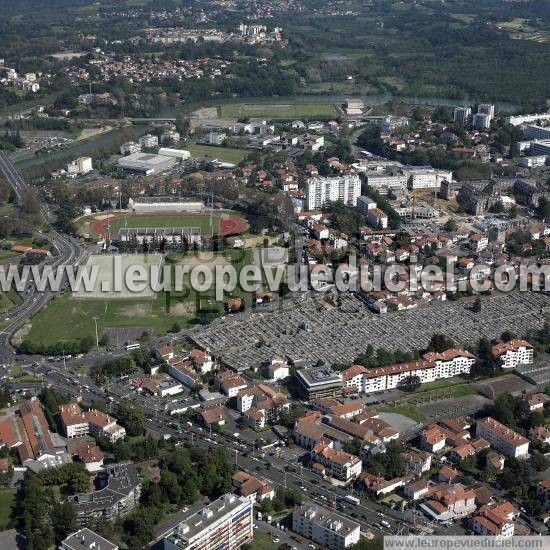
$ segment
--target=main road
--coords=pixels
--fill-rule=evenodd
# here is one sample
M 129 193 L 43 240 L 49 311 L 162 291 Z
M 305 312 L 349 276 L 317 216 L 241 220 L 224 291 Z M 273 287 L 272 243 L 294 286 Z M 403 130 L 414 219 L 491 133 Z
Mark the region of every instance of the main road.
M 23 301 L 20 305 L 3 316 L 4 320 L 9 321 L 0 334 L 0 363 L 8 364 L 13 362 L 15 351 L 10 343 L 10 338 L 25 322 L 39 311 L 50 301 L 54 294 L 50 288 L 38 293 L 31 280 L 26 290 L 22 293 Z M 47 261 L 43 268 L 54 271 L 60 267 L 77 265 L 82 255 L 82 251 L 77 241 L 71 237 L 62 234 L 51 227 L 48 232 L 41 233 L 37 235 L 47 240 L 55 247 L 57 253 L 52 259 Z M 0 170 L 12 187 L 19 201 L 21 201 L 25 193 L 29 188 L 5 152 L 0 150 Z M 46 206 L 41 205 L 41 213 L 47 223 L 51 223 L 54 218 Z

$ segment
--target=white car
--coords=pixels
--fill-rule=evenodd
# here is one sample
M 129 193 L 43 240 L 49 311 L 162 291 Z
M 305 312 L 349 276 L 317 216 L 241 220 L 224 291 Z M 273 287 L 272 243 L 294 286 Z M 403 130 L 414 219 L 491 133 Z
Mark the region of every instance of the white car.
M 280 538 L 278 537 L 273 537 L 272 541 L 273 543 L 277 543 L 280 542 Z

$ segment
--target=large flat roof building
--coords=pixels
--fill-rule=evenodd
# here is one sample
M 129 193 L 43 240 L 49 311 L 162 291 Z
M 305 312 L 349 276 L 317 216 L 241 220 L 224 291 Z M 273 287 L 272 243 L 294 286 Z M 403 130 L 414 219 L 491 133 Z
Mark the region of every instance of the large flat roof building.
M 360 536 L 360 528 L 359 524 L 344 517 L 328 509 L 312 504 L 306 504 L 297 509 L 293 513 L 293 530 L 301 535 L 330 550 L 337 550 L 348 547 L 359 542 Z
M 89 493 L 85 493 L 69 496 L 68 500 L 75 510 L 77 517 L 77 522 L 82 525 L 92 518 L 112 518 L 129 513 L 139 502 L 141 491 L 141 485 L 136 468 L 131 464 L 115 464 L 107 466 L 103 477 L 104 485 L 102 489 Z
M 120 158 L 118 162 L 118 167 L 123 170 L 129 172 L 138 173 L 144 175 L 151 175 L 161 173 L 173 167 L 177 163 L 177 159 L 173 157 L 164 156 L 146 153 L 134 153 L 127 156 Z
M 310 399 L 314 399 L 322 397 L 335 397 L 341 394 L 344 383 L 341 376 L 328 367 L 315 367 L 302 369 L 296 372 L 296 377 L 301 386 L 304 394 Z
M 101 550 L 118 550 L 118 546 L 112 543 L 106 539 L 87 528 L 83 528 L 67 536 L 61 543 L 60 550 L 88 550 L 92 549 Z

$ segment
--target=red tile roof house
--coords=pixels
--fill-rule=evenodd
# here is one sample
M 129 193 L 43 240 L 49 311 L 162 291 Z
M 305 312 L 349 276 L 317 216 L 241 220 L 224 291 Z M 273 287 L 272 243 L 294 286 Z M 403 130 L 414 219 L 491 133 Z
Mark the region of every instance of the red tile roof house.
M 429 494 L 429 488 L 430 482 L 426 479 L 422 478 L 404 486 L 403 491 L 404 496 L 408 498 L 413 500 L 417 500 Z
M 259 479 L 246 472 L 240 471 L 233 475 L 233 486 L 235 487 L 235 491 L 241 496 L 247 498 L 252 503 L 257 502 L 261 502 L 266 499 L 271 499 L 275 496 L 275 492 L 268 481 Z
M 475 534 L 485 536 L 496 536 L 504 538 L 513 536 L 515 527 L 514 520 L 518 512 L 510 502 L 497 503 L 489 504 L 481 507 L 476 515 L 472 519 L 472 529 Z
M 448 431 L 434 424 L 424 429 L 421 434 L 420 445 L 421 449 L 434 453 L 444 449 Z
M 386 480 L 382 477 L 366 472 L 361 476 L 361 482 L 367 491 L 378 497 L 389 493 L 411 482 L 415 478 L 411 473 L 403 477 L 394 478 L 390 480 Z
M 199 419 L 204 427 L 209 428 L 215 425 L 223 426 L 227 422 L 227 417 L 225 411 L 225 407 L 221 406 L 217 406 L 206 409 L 199 412 Z
M 361 473 L 362 469 L 362 463 L 361 459 L 354 455 L 334 448 L 334 442 L 321 442 L 314 446 L 310 453 L 313 464 L 322 464 L 326 469 L 325 474 L 341 481 L 347 482 L 358 477 Z
M 431 468 L 432 460 L 432 454 L 428 452 L 418 451 L 413 450 L 401 453 L 401 457 L 404 459 L 412 473 L 418 476 L 420 476 Z
M 470 515 L 476 511 L 475 496 L 475 491 L 472 489 L 466 489 L 462 484 L 454 484 L 434 492 L 431 499 L 420 505 L 420 508 L 435 520 L 440 521 L 452 520 Z

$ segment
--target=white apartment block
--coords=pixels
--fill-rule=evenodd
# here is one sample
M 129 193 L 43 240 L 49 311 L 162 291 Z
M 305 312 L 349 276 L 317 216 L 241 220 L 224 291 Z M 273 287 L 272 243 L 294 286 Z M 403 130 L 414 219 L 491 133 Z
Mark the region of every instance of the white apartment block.
M 66 168 L 68 173 L 78 175 L 83 175 L 93 170 L 92 159 L 89 157 L 80 157 L 71 163 L 67 164 Z
M 423 361 L 398 364 L 374 369 L 370 369 L 363 373 L 357 372 L 353 374 L 352 383 L 358 387 L 358 392 L 369 393 L 396 388 L 400 382 L 414 375 L 418 376 L 422 383 L 432 382 L 444 378 L 448 378 L 462 374 L 468 374 L 475 361 L 475 357 L 467 351 L 451 349 L 441 353 L 428 353 L 423 356 Z M 345 380 L 347 371 L 343 371 L 342 375 Z M 362 377 L 362 383 L 358 382 Z M 352 366 L 350 370 L 356 368 Z
M 330 443 L 320 442 L 311 450 L 311 458 L 313 462 L 325 466 L 327 471 L 327 476 L 346 482 L 358 477 L 362 471 L 362 462 L 360 458 L 352 454 L 338 450 L 333 447 L 334 443 L 331 441 Z
M 528 125 L 523 128 L 524 132 L 526 138 L 530 140 L 545 140 L 550 139 L 550 127 L 544 127 L 532 125 Z
M 478 113 L 473 116 L 473 126 L 477 129 L 481 130 L 485 130 L 490 128 L 491 119 L 490 115 L 482 113 Z
M 526 438 L 490 417 L 488 417 L 477 422 L 476 427 L 476 437 L 481 437 L 490 443 L 493 447 L 507 456 L 515 458 L 524 458 L 528 456 L 529 442 Z
M 360 536 L 360 525 L 341 516 L 330 510 L 312 504 L 302 506 L 293 512 L 293 531 L 315 542 L 325 549 L 332 550 L 339 550 L 350 546 L 359 542 Z
M 519 115 L 506 117 L 504 120 L 507 125 L 519 126 L 520 125 L 540 121 L 550 121 L 550 113 L 527 115 Z
M 357 200 L 361 193 L 361 181 L 358 175 L 353 174 L 333 177 L 312 177 L 307 180 L 306 197 L 306 204 L 309 211 L 321 209 L 332 202 L 341 201 L 347 205 L 355 207 L 357 204 Z
M 499 344 L 493 346 L 491 352 L 494 357 L 500 358 L 502 368 L 509 369 L 516 368 L 518 365 L 529 364 L 533 363 L 534 353 L 534 349 L 528 342 L 524 340 L 515 339 L 508 342 Z
M 368 212 L 366 218 L 367 222 L 370 226 L 377 229 L 386 229 L 388 226 L 388 216 L 381 209 L 377 208 L 371 208 Z
M 470 107 L 456 107 L 453 112 L 453 119 L 456 123 L 461 125 L 465 125 L 469 123 L 472 112 Z
M 357 202 L 357 209 L 359 213 L 363 214 L 367 214 L 369 210 L 377 207 L 377 203 L 371 198 L 367 196 L 359 196 Z
M 132 142 L 127 142 L 121 145 L 120 148 L 120 154 L 123 155 L 127 155 L 141 152 L 142 148 L 142 146 L 138 143 L 131 141 Z
M 149 134 L 148 134 L 139 138 L 139 144 L 144 148 L 151 148 L 158 147 L 159 143 L 159 140 L 157 136 Z
M 495 114 L 495 105 L 491 104 L 479 104 L 477 110 L 477 114 L 483 114 L 488 115 L 491 119 L 494 118 Z
M 451 182 L 453 174 L 452 171 L 438 170 L 428 166 L 426 167 L 417 167 L 413 168 L 409 167 L 404 170 L 408 176 L 408 185 L 409 189 L 439 189 L 444 180 Z
M 246 543 L 251 541 L 253 537 L 253 509 L 252 504 L 246 497 L 240 497 L 230 494 L 225 494 L 217 500 L 208 505 L 179 524 L 164 540 L 164 550 L 197 550 L 222 548 L 226 550 L 236 550 Z

